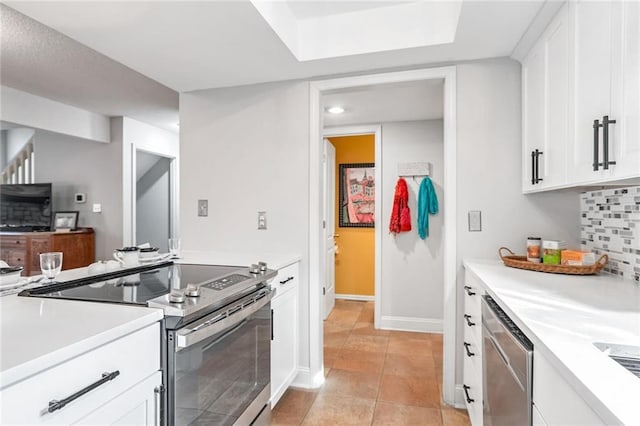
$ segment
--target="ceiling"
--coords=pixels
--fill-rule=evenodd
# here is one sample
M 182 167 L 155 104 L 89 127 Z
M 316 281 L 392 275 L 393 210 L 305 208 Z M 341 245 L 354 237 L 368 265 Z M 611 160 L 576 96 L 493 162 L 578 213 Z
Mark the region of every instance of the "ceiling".
M 423 0 L 392 2 L 364 1 L 357 3 L 357 7 L 351 2 L 328 2 L 284 0 L 279 1 L 250 0 L 258 11 L 298 61 L 305 61 L 403 49 L 454 43 L 462 0 L 434 1 Z
M 126 116 L 177 132 L 179 94 L 175 91 L 44 25 L 5 6 L 0 4 L 0 84 L 108 116 Z
M 331 114 L 325 111 L 324 118 L 325 127 L 388 122 L 438 119 L 443 117 L 443 99 L 444 80 L 427 80 L 421 81 L 373 86 L 331 92 L 323 95 L 321 99 L 323 109 L 333 106 L 342 106 L 346 111 L 341 114 Z
M 426 47 L 417 47 L 299 62 L 250 1 L 232 1 L 84 2 L 36 1 L 32 2 L 8 1 L 7 5 L 91 48 L 78 50 L 74 53 L 61 49 L 60 38 L 52 33 L 40 34 L 47 37 L 28 46 L 44 54 L 46 49 L 53 49 L 55 53 L 47 62 L 45 79 L 69 84 L 70 77 L 96 81 L 93 75 L 78 76 L 67 65 L 70 60 L 87 65 L 99 60 L 92 49 L 178 92 L 295 79 L 494 57 L 509 56 L 543 5 L 543 0 L 525 1 L 463 1 L 454 42 Z M 294 3 L 291 12 L 300 19 L 375 9 L 371 1 L 357 2 L 340 2 L 328 0 L 304 6 Z M 94 70 L 104 83 L 122 78 L 118 73 L 102 71 L 97 66 Z M 137 90 L 138 84 L 130 88 Z

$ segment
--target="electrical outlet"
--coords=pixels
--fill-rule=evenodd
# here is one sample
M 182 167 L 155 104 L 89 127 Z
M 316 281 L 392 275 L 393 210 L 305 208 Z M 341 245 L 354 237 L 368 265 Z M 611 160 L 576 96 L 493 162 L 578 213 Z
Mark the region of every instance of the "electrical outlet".
M 207 217 L 208 215 L 208 200 L 204 199 L 205 200 L 198 200 L 198 216 L 201 217 Z
M 97 203 L 92 205 L 92 211 L 95 213 L 101 213 L 102 211 L 102 209 L 101 204 L 100 204 Z
M 469 211 L 468 216 L 468 228 L 470 232 L 479 232 L 482 230 L 481 217 L 481 211 Z
M 267 228 L 267 223 L 266 212 L 264 211 L 259 211 L 258 214 L 258 230 L 266 230 Z

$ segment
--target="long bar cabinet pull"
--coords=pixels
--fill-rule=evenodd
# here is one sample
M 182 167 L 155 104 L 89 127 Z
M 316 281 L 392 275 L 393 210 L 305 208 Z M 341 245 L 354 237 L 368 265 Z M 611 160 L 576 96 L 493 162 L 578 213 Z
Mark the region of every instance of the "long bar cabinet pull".
M 470 357 L 475 356 L 475 353 L 471 352 L 469 348 L 472 345 L 464 341 L 464 343 L 463 344 L 465 348 L 467 356 Z
M 470 397 L 468 391 L 470 388 L 471 387 L 465 384 L 463 387 L 465 395 L 466 400 L 469 404 L 474 402 L 475 400 L 471 398 Z
M 468 286 L 464 286 L 463 288 L 464 288 L 469 296 L 470 296 L 477 295 L 475 294 L 477 293 L 472 291 L 472 287 Z
M 531 154 L 532 163 L 531 168 L 531 184 L 533 185 L 536 183 L 535 178 L 535 172 L 536 160 L 536 156 L 535 151 L 532 151 Z
M 617 163 L 614 161 L 609 161 L 609 124 L 615 124 L 617 120 L 610 120 L 609 116 L 605 115 L 602 120 L 603 134 L 603 164 L 602 162 L 603 169 L 607 170 L 609 165 L 614 165 Z
M 117 370 L 110 373 L 106 372 L 102 374 L 102 378 L 77 392 L 68 397 L 61 400 L 53 400 L 49 401 L 48 406 L 43 412 L 53 413 L 54 411 L 62 409 L 68 404 L 80 397 L 88 393 L 102 385 L 114 379 L 120 375 L 120 372 Z
M 543 152 L 536 149 L 535 152 L 536 156 L 535 169 L 535 182 L 536 184 L 542 181 L 544 180 L 541 178 L 539 178 L 539 158 L 543 153 Z
M 598 172 L 600 164 L 599 161 L 599 128 L 603 126 L 596 118 L 593 123 L 593 127 L 594 131 L 593 136 L 593 170 Z
M 464 317 L 466 320 L 468 326 L 474 326 L 477 324 L 470 320 L 471 316 L 467 314 L 465 314 Z

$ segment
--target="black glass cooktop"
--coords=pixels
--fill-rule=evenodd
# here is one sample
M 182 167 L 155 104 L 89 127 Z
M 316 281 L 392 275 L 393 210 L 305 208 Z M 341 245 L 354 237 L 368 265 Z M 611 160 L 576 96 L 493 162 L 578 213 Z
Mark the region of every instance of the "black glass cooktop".
M 21 296 L 31 296 L 102 302 L 146 305 L 148 301 L 162 295 L 168 294 L 171 290 L 183 288 L 188 284 L 199 284 L 213 281 L 242 268 L 238 266 L 224 266 L 194 265 L 166 263 L 158 266 L 148 266 L 66 282 L 57 283 L 37 288 L 26 290 L 20 293 Z

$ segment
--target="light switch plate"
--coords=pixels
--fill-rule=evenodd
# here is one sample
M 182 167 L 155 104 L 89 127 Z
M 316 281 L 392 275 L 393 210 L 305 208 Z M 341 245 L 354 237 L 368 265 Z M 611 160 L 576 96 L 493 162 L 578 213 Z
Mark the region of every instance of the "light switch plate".
M 259 211 L 258 214 L 258 230 L 266 230 L 267 228 L 267 223 L 266 212 L 264 211 Z
M 201 217 L 207 217 L 208 215 L 208 200 L 204 199 L 205 200 L 198 200 L 198 216 Z
M 481 211 L 469 211 L 468 214 L 468 228 L 470 232 L 480 232 L 482 229 L 481 215 Z

